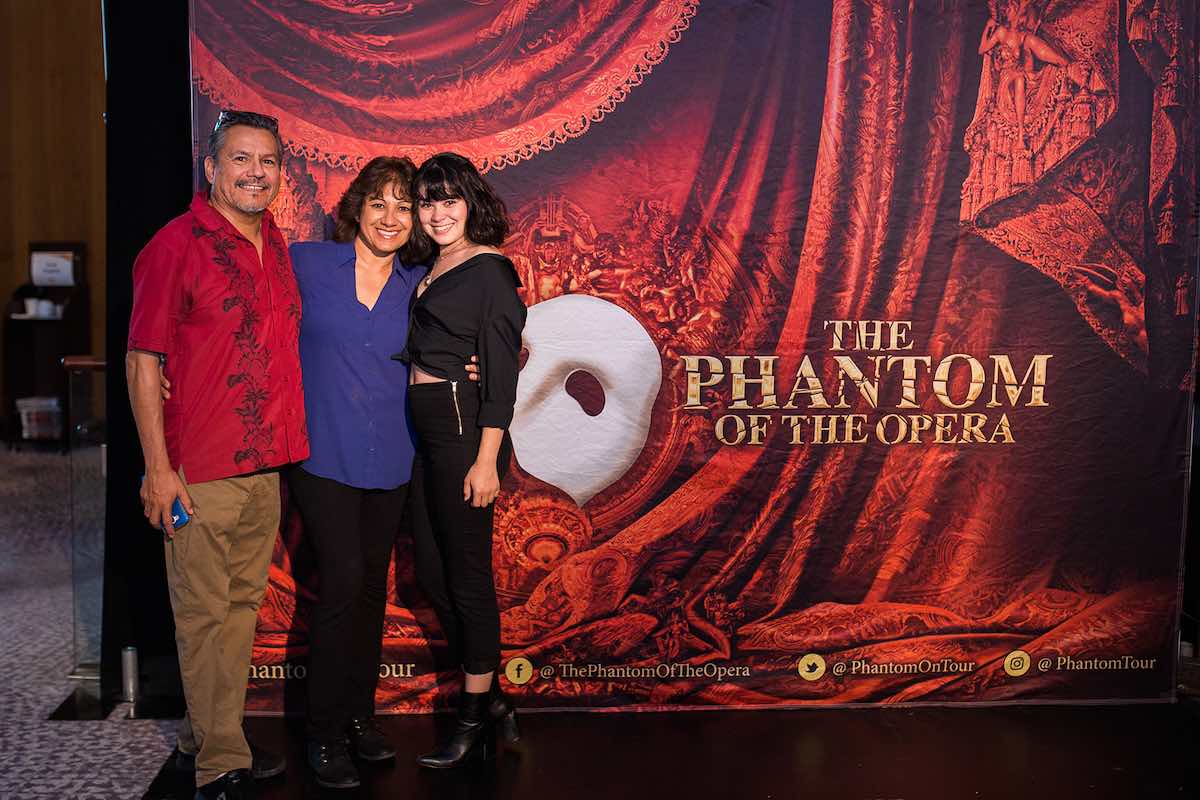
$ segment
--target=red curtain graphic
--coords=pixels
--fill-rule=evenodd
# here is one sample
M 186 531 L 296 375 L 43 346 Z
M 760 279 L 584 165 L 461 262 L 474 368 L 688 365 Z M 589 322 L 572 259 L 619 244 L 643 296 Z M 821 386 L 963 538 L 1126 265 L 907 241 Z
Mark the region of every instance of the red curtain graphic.
M 258 107 L 288 120 L 291 151 L 336 167 L 358 168 L 375 155 L 395 153 L 398 146 L 417 161 L 446 148 L 467 155 L 485 167 L 512 164 L 583 133 L 617 106 L 663 57 L 696 12 L 694 0 L 579 3 L 568 2 L 458 3 L 419 2 L 374 3 L 195 0 L 194 72 L 200 91 L 238 105 Z
M 225 106 L 278 115 L 288 152 L 284 187 L 273 211 L 294 240 L 323 237 L 326 216 L 360 164 L 381 152 L 421 157 L 450 148 L 472 157 L 507 199 L 516 229 L 505 249 L 524 274 L 531 356 L 521 379 L 586 372 L 591 378 L 518 403 L 513 469 L 498 503 L 494 555 L 508 686 L 530 707 L 1164 699 L 1171 695 L 1195 349 L 1197 17 L 1193 4 L 1167 0 L 842 0 L 830 2 L 397 2 L 194 0 L 192 49 L 197 142 Z M 260 619 L 248 704 L 257 711 L 299 710 L 309 611 L 320 584 L 296 514 L 287 514 Z M 412 576 L 407 532 L 399 530 L 378 703 L 395 711 L 443 707 L 457 678 L 441 661 L 445 641 Z

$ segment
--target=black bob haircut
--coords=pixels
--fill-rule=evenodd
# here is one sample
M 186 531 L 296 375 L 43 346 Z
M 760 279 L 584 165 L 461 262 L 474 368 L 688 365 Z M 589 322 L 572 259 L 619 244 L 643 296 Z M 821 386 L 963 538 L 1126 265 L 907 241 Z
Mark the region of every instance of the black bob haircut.
M 421 165 L 413 179 L 411 195 L 415 203 L 462 199 L 467 205 L 466 237 L 473 243 L 499 248 L 510 232 L 505 204 L 490 185 L 484 180 L 470 160 L 456 153 L 444 152 L 432 156 Z M 409 242 L 411 263 L 427 263 L 438 253 L 438 246 L 424 231 L 418 220 Z

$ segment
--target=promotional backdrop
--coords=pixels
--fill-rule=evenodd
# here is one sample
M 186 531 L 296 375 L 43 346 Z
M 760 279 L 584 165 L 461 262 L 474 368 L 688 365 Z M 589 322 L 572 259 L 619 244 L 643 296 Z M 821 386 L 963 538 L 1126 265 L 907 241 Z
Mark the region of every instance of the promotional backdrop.
M 498 501 L 493 560 L 501 605 L 506 686 L 528 707 L 1169 699 L 1171 695 L 1190 436 L 1196 308 L 1197 13 L 1182 0 L 644 0 L 355 3 L 324 0 L 192 0 L 195 153 L 223 107 L 277 115 L 286 146 L 284 187 L 272 210 L 291 241 L 324 238 L 338 196 L 371 156 L 456 151 L 472 158 L 507 201 L 515 227 L 505 250 L 522 272 L 530 312 L 513 434 L 515 462 Z M 260 618 L 248 707 L 267 712 L 302 709 L 308 610 L 320 586 L 297 514 L 287 513 Z M 413 580 L 407 529 L 400 528 L 378 701 L 385 711 L 445 707 L 458 679 L 432 613 Z

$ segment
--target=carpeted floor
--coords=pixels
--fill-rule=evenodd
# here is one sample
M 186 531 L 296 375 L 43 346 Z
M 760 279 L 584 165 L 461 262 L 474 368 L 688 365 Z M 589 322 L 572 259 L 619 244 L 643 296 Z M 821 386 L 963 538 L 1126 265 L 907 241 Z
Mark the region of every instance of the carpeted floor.
M 118 706 L 106 721 L 51 721 L 47 718 L 73 691 L 76 685 L 67 677 L 74 665 L 69 496 L 69 458 L 54 452 L 0 452 L 0 629 L 3 633 L 0 665 L 0 800 L 53 798 L 57 800 L 111 800 L 141 797 L 173 746 L 176 722 L 122 719 L 127 710 Z M 86 630 L 80 640 L 94 642 L 95 630 Z

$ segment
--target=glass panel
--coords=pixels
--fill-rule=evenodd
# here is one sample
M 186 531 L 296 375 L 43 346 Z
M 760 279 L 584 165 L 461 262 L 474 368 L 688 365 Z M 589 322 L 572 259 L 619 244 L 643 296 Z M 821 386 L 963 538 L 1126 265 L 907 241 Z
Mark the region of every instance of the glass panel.
M 101 650 L 101 639 L 105 504 L 106 448 L 105 371 L 102 362 L 91 362 L 86 368 L 74 368 L 68 364 L 69 385 L 68 390 L 70 473 L 70 510 L 74 627 L 73 636 L 74 668 L 72 677 L 97 679 Z

